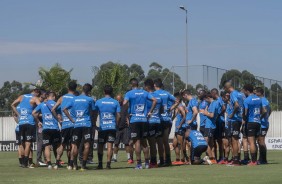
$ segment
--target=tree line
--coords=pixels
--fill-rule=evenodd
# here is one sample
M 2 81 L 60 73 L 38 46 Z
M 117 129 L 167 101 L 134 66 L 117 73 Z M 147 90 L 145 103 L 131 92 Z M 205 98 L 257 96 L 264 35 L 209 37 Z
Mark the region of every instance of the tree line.
M 91 69 L 93 73 L 93 77 L 92 81 L 93 89 L 92 93 L 93 97 L 98 98 L 103 97 L 103 87 L 107 84 L 112 85 L 114 89 L 114 94 L 123 94 L 130 89 L 129 86 L 129 79 L 135 77 L 140 81 L 140 86 L 142 87 L 144 81 L 148 78 L 154 79 L 159 78 L 163 79 L 164 87 L 168 92 L 178 91 L 185 88 L 185 83 L 181 80 L 180 76 L 169 69 L 164 67 L 156 62 L 152 62 L 149 66 L 149 71 L 146 73 L 141 65 L 136 64 L 128 65 L 110 61 L 99 66 L 93 66 Z M 56 91 L 59 97 L 67 92 L 67 84 L 71 81 L 77 81 L 71 78 L 71 73 L 73 69 L 67 71 L 59 64 L 57 63 L 48 69 L 44 68 L 39 68 L 38 73 L 40 77 L 40 81 L 36 83 L 21 83 L 15 80 L 11 82 L 6 81 L 0 89 L 0 115 L 4 116 L 8 114 L 11 109 L 10 105 L 19 95 L 29 93 L 32 89 L 36 87 L 51 91 Z M 253 74 L 247 71 L 230 70 L 223 74 L 219 86 L 213 86 L 222 89 L 223 87 L 223 83 L 227 80 L 231 80 L 234 86 L 239 90 L 241 89 L 244 84 L 250 83 L 256 86 L 264 87 L 266 96 L 270 101 L 273 109 L 282 110 L 282 88 L 278 83 L 272 84 L 270 88 L 265 87 L 262 81 L 258 80 Z M 189 84 L 188 88 L 194 95 L 200 89 L 210 90 L 202 84 L 198 84 L 194 86 Z M 83 84 L 78 84 L 78 91 L 80 92 Z M 173 91 L 173 76 L 174 78 L 174 85 L 175 89 Z

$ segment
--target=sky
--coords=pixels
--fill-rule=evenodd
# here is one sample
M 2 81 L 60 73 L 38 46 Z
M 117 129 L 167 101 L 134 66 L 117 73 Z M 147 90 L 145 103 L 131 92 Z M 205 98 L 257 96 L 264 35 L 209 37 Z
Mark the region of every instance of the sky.
M 121 0 L 85 0 L 81 1 L 75 0 L 50 0 L 46 1 L 30 0 L 11 0 L 7 1 L 0 1 L 0 87 L 5 81 L 36 82 L 39 78 L 38 71 L 39 67 L 48 68 L 58 62 L 67 70 L 73 68 L 72 77 L 81 83 L 90 82 L 93 77 L 91 66 L 99 66 L 108 61 L 123 63 L 129 65 L 135 63 L 139 64 L 148 72 L 150 62 L 158 62 L 163 66 L 169 68 L 176 65 L 185 65 L 185 12 L 178 7 L 184 5 L 188 10 L 188 59 L 189 65 L 208 65 L 228 69 L 247 70 L 258 76 L 282 80 L 282 35 L 282 1 L 278 0 L 238 0 L 234 1 L 218 0 Z M 178 73 L 183 76 L 184 70 L 178 69 Z

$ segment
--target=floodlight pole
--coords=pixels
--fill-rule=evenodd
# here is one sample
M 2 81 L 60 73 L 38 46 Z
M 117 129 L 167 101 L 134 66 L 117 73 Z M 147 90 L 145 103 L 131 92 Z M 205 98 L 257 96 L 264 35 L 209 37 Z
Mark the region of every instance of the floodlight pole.
M 178 7 L 182 10 L 184 10 L 186 14 L 186 90 L 188 86 L 188 10 L 183 6 Z

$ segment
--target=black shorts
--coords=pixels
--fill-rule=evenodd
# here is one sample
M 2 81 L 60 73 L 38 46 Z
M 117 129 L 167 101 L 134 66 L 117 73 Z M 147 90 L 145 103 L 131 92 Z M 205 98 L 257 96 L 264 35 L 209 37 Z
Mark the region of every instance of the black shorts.
M 248 137 L 247 124 L 246 122 L 242 127 L 242 131 L 241 132 L 243 136 L 243 138 L 247 138 Z
M 172 126 L 172 123 L 168 121 L 169 122 L 163 121 L 162 120 L 160 126 L 162 134 L 161 137 L 163 135 L 165 131 L 168 131 L 168 136 L 170 134 Z
M 148 137 L 160 137 L 158 136 L 162 135 L 162 133 L 160 128 L 160 124 L 154 123 L 153 124 L 149 124 L 148 133 Z
M 130 139 L 130 131 L 128 127 L 121 129 L 116 132 L 116 138 L 114 143 L 115 145 L 119 145 L 121 142 L 126 145 L 129 145 Z
M 21 145 L 21 136 L 19 131 L 17 131 L 15 132 L 16 136 L 16 145 Z
M 187 129 L 193 130 L 197 130 L 198 126 L 197 128 L 197 125 L 191 124 L 189 125 L 188 125 Z
M 213 138 L 214 138 L 215 133 L 215 129 L 209 128 L 205 128 L 204 137 Z
M 98 134 L 98 144 L 113 143 L 115 142 L 116 136 L 116 130 L 107 130 L 103 131 L 99 131 Z
M 195 157 L 201 158 L 201 155 L 205 152 L 206 152 L 208 146 L 202 145 L 200 146 L 199 146 L 195 148 L 191 147 L 191 161 L 194 161 L 195 159 Z
M 80 145 L 80 144 L 83 140 L 83 143 L 89 142 L 90 143 L 92 139 L 92 127 L 78 127 L 73 129 L 72 142 L 73 144 Z
M 267 135 L 268 129 L 269 128 L 261 128 L 259 136 L 264 137 Z
M 36 134 L 36 127 L 37 126 L 28 124 L 24 124 L 19 126 L 19 130 L 21 138 L 21 143 L 26 142 L 35 142 Z
M 258 123 L 248 122 L 247 125 L 247 133 L 248 137 L 258 137 L 260 133 L 261 127 L 262 126 Z
M 217 121 L 216 122 L 215 137 L 215 139 L 222 139 L 224 136 L 224 126 L 225 126 L 224 122 L 223 122 L 220 120 L 219 120 Z
M 200 131 L 203 136 L 205 132 L 205 126 L 200 126 Z
M 232 129 L 231 127 L 231 134 L 232 138 L 239 139 L 240 137 L 240 131 L 242 123 L 240 122 L 232 122 L 231 125 Z
M 70 145 L 71 143 L 73 131 L 73 128 L 65 128 L 67 129 L 62 129 L 61 132 L 61 143 L 64 145 Z
M 130 129 L 131 133 L 130 136 L 132 140 L 138 140 L 146 138 L 148 135 L 148 131 L 149 123 L 141 122 L 137 122 L 135 123 L 131 123 L 130 125 Z
M 43 130 L 42 135 L 43 133 L 43 146 L 56 145 L 60 143 L 61 141 L 61 136 L 60 131 L 56 130 L 48 129 L 47 130 Z
M 227 125 L 224 126 L 224 138 L 229 139 L 232 137 L 232 131 L 231 122 L 226 122 Z
M 181 127 L 176 133 L 175 131 L 176 135 L 181 136 L 185 136 L 186 130 L 188 129 Z

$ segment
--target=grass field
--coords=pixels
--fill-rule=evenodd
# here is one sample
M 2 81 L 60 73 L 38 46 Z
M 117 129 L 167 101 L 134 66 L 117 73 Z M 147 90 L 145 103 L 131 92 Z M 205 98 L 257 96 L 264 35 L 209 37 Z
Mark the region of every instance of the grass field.
M 26 184 L 37 183 L 43 184 L 48 183 L 56 184 L 71 183 L 79 184 L 86 183 L 110 183 L 114 184 L 137 183 L 188 183 L 194 183 L 198 184 L 203 183 L 213 184 L 214 183 L 218 184 L 222 183 L 226 184 L 239 184 L 246 183 L 251 184 L 253 183 L 258 184 L 262 183 L 264 184 L 273 183 L 282 184 L 282 152 L 274 151 L 269 152 L 268 156 L 270 164 L 261 166 L 251 167 L 245 166 L 233 167 L 220 165 L 204 166 L 176 166 L 168 168 L 163 168 L 144 170 L 133 170 L 134 165 L 128 165 L 125 157 L 125 153 L 121 151 L 119 155 L 119 160 L 120 162 L 112 164 L 112 170 L 94 170 L 95 164 L 90 166 L 90 170 L 82 172 L 83 171 L 69 171 L 65 168 L 58 170 L 49 170 L 46 168 L 23 169 L 18 166 L 17 154 L 14 152 L 0 152 L 0 183 L 22 183 Z

